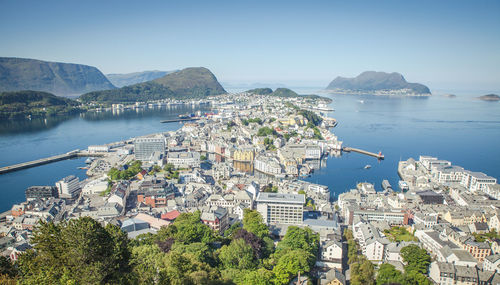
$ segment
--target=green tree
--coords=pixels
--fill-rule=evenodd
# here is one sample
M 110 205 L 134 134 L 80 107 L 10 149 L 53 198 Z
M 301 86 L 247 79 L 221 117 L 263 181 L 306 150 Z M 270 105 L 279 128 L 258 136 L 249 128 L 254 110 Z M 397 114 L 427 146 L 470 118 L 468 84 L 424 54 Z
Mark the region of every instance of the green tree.
M 421 248 L 416 245 L 410 245 L 401 249 L 401 255 L 405 264 L 405 272 L 409 272 L 413 271 L 418 272 L 423 274 L 427 274 L 429 265 L 431 260 L 429 255 L 426 250 Z
M 124 283 L 128 269 L 129 256 L 128 247 L 128 239 L 126 239 L 112 227 L 104 228 L 101 224 L 89 217 L 63 222 L 57 225 L 53 223 L 41 223 L 34 232 L 32 240 L 35 250 L 30 250 L 20 256 L 18 264 L 21 277 L 21 283 L 30 284 L 57 284 L 63 282 L 73 282 L 79 284 L 114 283 Z
M 269 236 L 269 230 L 267 226 L 263 223 L 261 214 L 255 210 L 246 209 L 244 210 L 243 227 L 244 229 L 254 234 L 261 239 L 267 236 Z
M 309 260 L 309 265 L 313 266 L 319 249 L 319 234 L 315 233 L 309 228 L 300 228 L 296 226 L 288 226 L 287 232 L 282 240 L 278 243 L 275 254 L 277 259 L 281 259 L 279 257 L 291 250 L 301 249 L 309 253 L 310 258 Z
M 390 264 L 385 263 L 380 266 L 377 274 L 376 283 L 377 285 L 381 285 L 395 283 L 401 283 L 403 280 L 403 274 L 392 265 Z
M 235 239 L 228 245 L 223 246 L 220 251 L 219 258 L 223 264 L 224 268 L 247 269 L 255 269 L 258 263 L 256 262 L 254 252 L 251 246 L 242 239 Z
M 351 285 L 375 285 L 375 279 L 374 275 L 375 273 L 373 264 L 363 256 L 359 258 L 359 262 L 351 264 L 350 268 L 351 270 Z
M 264 268 L 261 268 L 257 270 L 248 271 L 250 272 L 246 273 L 241 283 L 243 285 L 247 284 L 260 285 L 269 285 L 273 284 L 271 281 L 273 277 L 273 275 L 272 271 L 270 271 Z
M 316 257 L 309 252 L 305 250 L 301 249 L 296 249 L 288 251 L 283 255 L 279 259 L 276 265 L 273 269 L 274 277 L 273 282 L 276 284 L 288 284 L 290 281 L 290 279 L 297 275 L 299 271 L 303 274 L 309 272 L 311 268 L 310 261 Z

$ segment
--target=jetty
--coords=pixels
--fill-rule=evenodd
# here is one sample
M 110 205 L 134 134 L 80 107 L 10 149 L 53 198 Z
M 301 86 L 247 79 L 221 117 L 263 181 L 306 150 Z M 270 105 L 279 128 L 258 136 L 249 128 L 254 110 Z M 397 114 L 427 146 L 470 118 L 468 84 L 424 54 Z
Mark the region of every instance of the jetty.
M 0 174 L 16 171 L 33 167 L 42 165 L 73 158 L 80 157 L 85 157 L 90 156 L 94 157 L 103 156 L 103 153 L 91 153 L 84 151 L 77 150 L 73 150 L 64 154 L 61 154 L 49 157 L 31 161 L 27 162 L 20 163 L 4 167 L 0 167 Z
M 201 119 L 196 117 L 194 118 L 188 118 L 178 119 L 164 120 L 159 123 L 169 123 L 176 122 L 193 121 L 199 120 Z
M 384 159 L 384 155 L 380 152 L 378 153 L 374 153 L 367 151 L 355 148 L 348 147 L 344 147 L 343 146 L 342 151 L 347 152 L 355 152 L 370 156 L 374 157 L 378 159 L 382 160 Z

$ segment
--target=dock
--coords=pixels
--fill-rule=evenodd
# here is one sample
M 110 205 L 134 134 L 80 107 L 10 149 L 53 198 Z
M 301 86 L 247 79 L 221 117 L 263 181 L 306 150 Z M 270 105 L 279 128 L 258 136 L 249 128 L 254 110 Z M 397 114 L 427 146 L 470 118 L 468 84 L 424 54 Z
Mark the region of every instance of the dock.
M 103 156 L 103 154 L 83 152 L 78 150 L 74 150 L 66 153 L 53 156 L 36 160 L 30 161 L 3 167 L 0 167 L 0 174 L 11 172 L 34 167 L 55 162 L 64 160 L 78 157 L 95 156 Z
M 180 119 L 164 120 L 159 123 L 167 123 L 178 122 L 193 121 L 200 120 L 200 118 L 183 118 L 185 119 Z
M 363 150 L 355 148 L 348 147 L 344 147 L 343 146 L 342 151 L 347 152 L 355 152 L 370 156 L 374 157 L 378 159 L 382 160 L 384 159 L 384 155 L 380 152 L 378 154 Z

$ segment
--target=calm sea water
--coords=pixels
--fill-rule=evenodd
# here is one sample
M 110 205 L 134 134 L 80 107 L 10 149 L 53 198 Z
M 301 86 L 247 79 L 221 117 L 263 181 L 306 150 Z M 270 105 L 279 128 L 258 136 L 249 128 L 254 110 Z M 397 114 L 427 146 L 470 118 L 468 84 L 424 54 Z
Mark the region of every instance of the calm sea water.
M 86 149 L 88 145 L 109 143 L 152 133 L 169 131 L 178 129 L 182 124 L 174 123 L 161 124 L 161 120 L 177 118 L 179 114 L 191 113 L 197 110 L 208 111 L 207 107 L 196 107 L 189 105 L 181 105 L 167 108 L 128 110 L 116 112 L 87 113 L 72 117 L 62 117 L 34 120 L 0 122 L 0 166 L 5 166 L 63 153 L 76 149 Z M 25 200 L 24 192 L 27 187 L 34 185 L 54 185 L 55 182 L 68 175 L 73 174 L 82 179 L 86 178 L 85 171 L 77 168 L 85 165 L 83 158 L 58 162 L 15 172 L 0 175 L 0 212 L 10 209 L 12 204 L 21 202 Z
M 339 125 L 332 130 L 346 146 L 356 147 L 375 152 L 382 151 L 387 159 L 379 162 L 374 158 L 355 153 L 346 154 L 339 158 L 329 158 L 326 167 L 317 170 L 307 181 L 328 185 L 334 194 L 338 194 L 354 187 L 359 182 L 373 182 L 379 190 L 382 179 L 388 179 L 395 188 L 398 180 L 396 171 L 398 160 L 412 157 L 417 158 L 421 154 L 437 156 L 442 159 L 446 159 L 467 169 L 483 172 L 500 179 L 500 104 L 496 102 L 483 102 L 463 95 L 453 99 L 440 96 L 434 96 L 430 98 L 394 98 L 366 96 L 330 95 L 334 100 L 331 105 L 336 110 L 329 115 L 339 120 Z M 180 127 L 180 123 L 160 124 L 161 120 L 176 117 L 180 114 L 196 111 L 192 106 L 181 106 L 170 109 L 151 109 L 113 113 L 86 114 L 70 118 L 10 122 L 0 122 L 0 166 L 8 165 L 62 153 L 79 148 L 83 149 L 92 144 L 102 144 L 156 132 L 174 130 Z M 85 178 L 85 171 L 77 168 L 84 165 L 84 159 L 75 159 L 55 163 L 11 173 L 0 175 L 0 211 L 8 210 L 14 204 L 25 200 L 24 191 L 30 185 L 52 185 L 58 180 L 70 174 Z M 372 165 L 372 169 L 363 169 L 366 164 Z

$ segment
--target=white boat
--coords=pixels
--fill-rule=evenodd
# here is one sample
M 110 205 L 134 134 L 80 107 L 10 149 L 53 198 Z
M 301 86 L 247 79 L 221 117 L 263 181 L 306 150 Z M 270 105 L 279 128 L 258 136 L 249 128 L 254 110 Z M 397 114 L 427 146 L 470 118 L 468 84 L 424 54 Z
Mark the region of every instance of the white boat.
M 366 165 L 365 165 L 364 169 L 370 169 L 371 167 L 372 166 L 368 164 Z
M 358 100 L 359 103 L 364 104 L 364 100 Z

